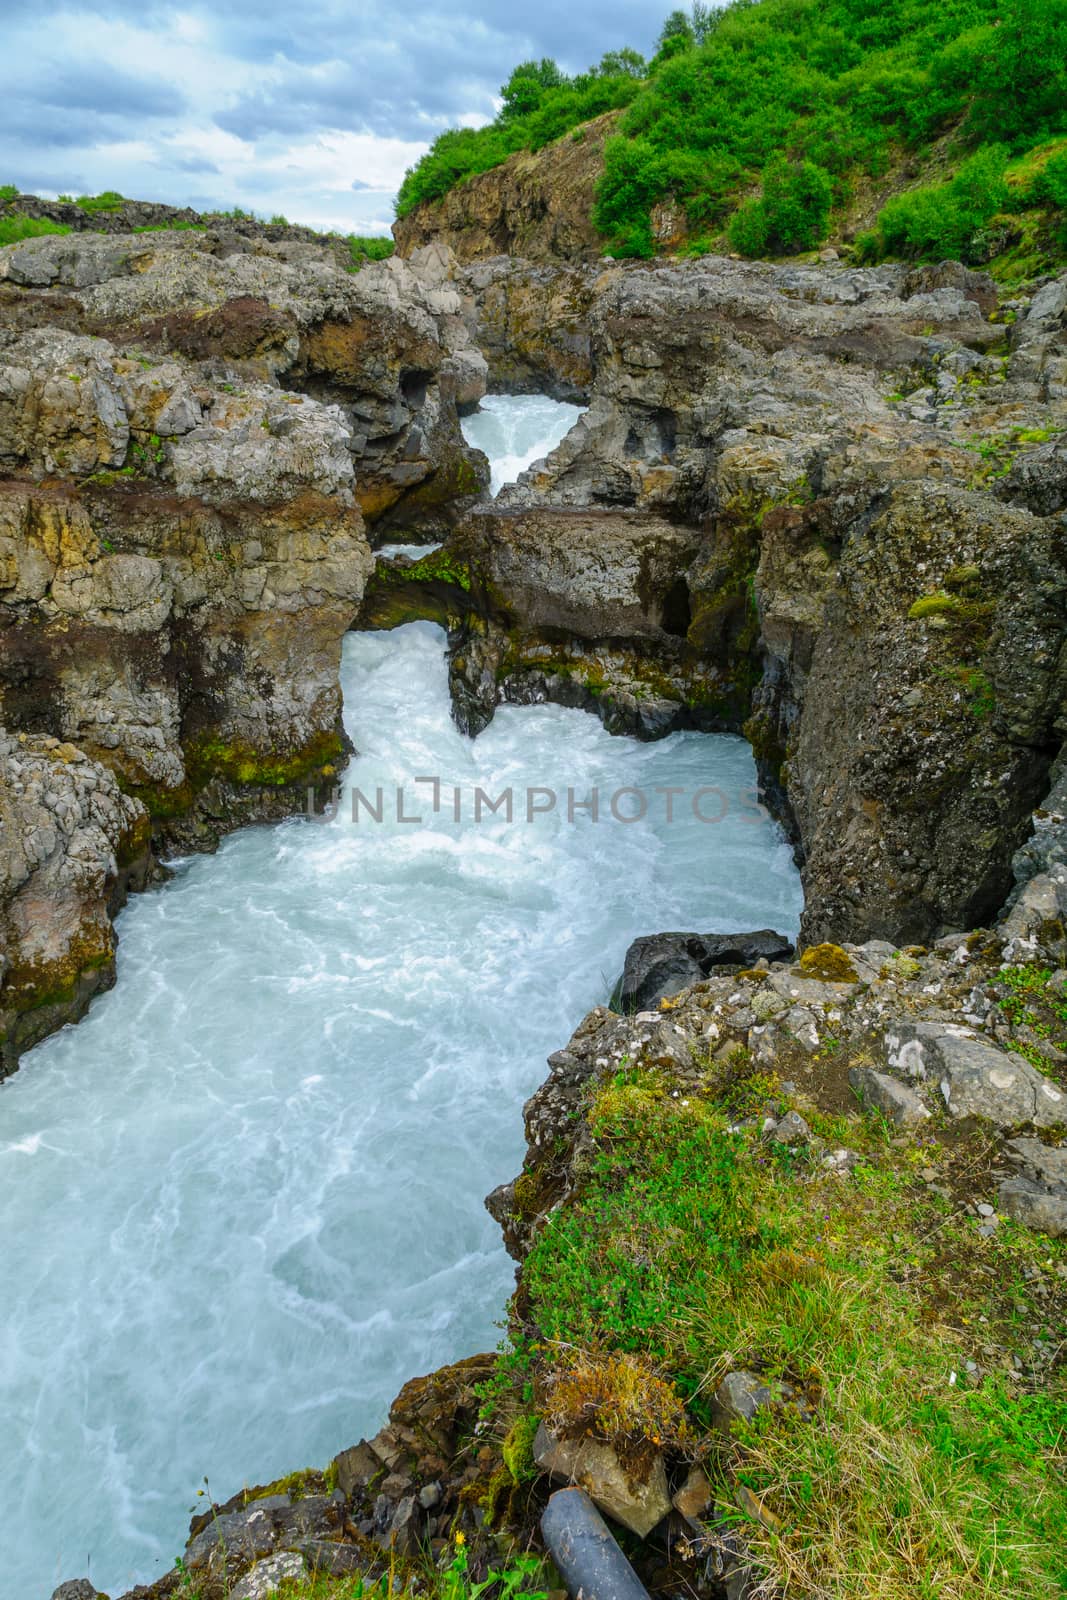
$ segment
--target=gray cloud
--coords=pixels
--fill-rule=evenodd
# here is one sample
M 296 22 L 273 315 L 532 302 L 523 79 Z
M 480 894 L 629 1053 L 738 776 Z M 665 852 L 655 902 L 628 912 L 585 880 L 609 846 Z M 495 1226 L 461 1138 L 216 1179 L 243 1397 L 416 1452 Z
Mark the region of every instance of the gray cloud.
M 175 171 L 192 174 L 211 174 L 218 175 L 220 171 L 219 167 L 213 162 L 200 158 L 174 158 L 170 164 Z
M 104 63 L 96 63 L 82 68 L 61 70 L 55 78 L 41 80 L 27 98 L 64 110 L 90 111 L 110 119 L 175 117 L 187 107 L 187 98 L 175 86 L 157 77 L 136 77 Z
M 31 150 L 43 148 L 87 148 L 108 141 L 131 136 L 147 122 L 171 119 L 183 113 L 187 103 L 184 95 L 173 85 L 157 77 L 138 78 L 100 62 L 81 69 L 68 68 L 53 72 L 22 72 L 18 84 L 0 98 L 0 141 Z
M 516 8 L 512 0 L 459 0 L 458 9 L 412 1 L 404 10 L 384 0 L 305 0 L 298 8 L 277 0 L 230 0 L 226 7 L 188 0 L 178 9 L 168 0 L 0 0 L 0 44 L 20 66 L 0 102 L 0 177 L 26 184 L 30 174 L 53 170 L 40 156 L 47 150 L 78 152 L 76 169 L 95 185 L 187 203 L 197 174 L 220 179 L 213 203 L 240 201 L 244 189 L 271 197 L 272 208 L 334 223 L 340 210 L 366 228 L 386 226 L 389 190 L 409 156 L 396 157 L 396 142 L 427 145 L 446 125 L 492 116 L 493 98 L 518 61 L 550 54 L 574 72 L 625 43 L 649 50 L 670 0 L 545 0 L 536 7 Z M 316 142 L 366 138 L 392 141 L 390 162 L 355 154 L 347 174 L 326 173 L 312 151 Z
M 535 12 L 516 12 L 513 4 L 485 3 L 458 13 L 421 8 L 403 13 L 375 4 L 360 7 L 360 18 L 339 29 L 334 6 L 319 4 L 300 14 L 301 30 L 298 42 L 277 30 L 267 37 L 247 28 L 242 7 L 227 16 L 226 29 L 241 48 L 277 65 L 273 87 L 242 96 L 215 117 L 219 126 L 238 137 L 255 140 L 320 127 L 423 140 L 464 114 L 492 115 L 492 98 L 520 59 L 553 54 L 572 71 L 583 69 L 609 49 L 632 42 L 647 49 L 668 7 L 650 3 L 569 5 L 551 0 Z

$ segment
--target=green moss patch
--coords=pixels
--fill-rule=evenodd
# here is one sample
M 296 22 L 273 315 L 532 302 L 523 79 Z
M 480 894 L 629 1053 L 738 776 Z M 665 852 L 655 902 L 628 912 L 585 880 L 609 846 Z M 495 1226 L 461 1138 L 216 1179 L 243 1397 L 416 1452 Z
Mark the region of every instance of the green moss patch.
M 226 741 L 215 735 L 207 735 L 190 742 L 186 749 L 186 762 L 190 780 L 195 788 L 201 788 L 214 778 L 223 778 L 236 784 L 277 788 L 314 782 L 333 776 L 345 758 L 344 738 L 337 732 L 320 732 L 300 748 L 289 753 L 265 752 L 244 741 Z

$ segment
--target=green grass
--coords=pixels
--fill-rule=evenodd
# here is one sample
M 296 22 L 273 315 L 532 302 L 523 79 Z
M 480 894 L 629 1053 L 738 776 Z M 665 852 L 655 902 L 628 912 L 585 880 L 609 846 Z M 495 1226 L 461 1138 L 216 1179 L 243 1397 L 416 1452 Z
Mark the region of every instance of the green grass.
M 20 242 L 26 239 L 47 235 L 68 234 L 72 231 L 68 226 L 41 219 L 34 219 L 17 215 L 5 217 L 0 216 L 0 247 Z
M 792 1151 L 775 1152 L 750 1133 L 729 1131 L 728 1117 L 760 1105 L 768 1086 L 736 1077 L 729 1110 L 718 1098 L 672 1096 L 654 1075 L 630 1073 L 602 1089 L 588 1117 L 595 1144 L 578 1198 L 550 1215 L 523 1268 L 525 1292 L 542 1364 L 567 1347 L 644 1356 L 675 1385 L 697 1427 L 709 1426 L 708 1396 L 731 1367 L 750 1366 L 790 1381 L 817 1405 L 817 1420 L 804 1422 L 788 1409 L 769 1411 L 707 1457 L 725 1503 L 740 1483 L 766 1508 L 763 1521 L 735 1514 L 758 1563 L 795 1597 L 862 1596 L 869 1600 L 985 1600 L 1063 1592 L 1067 1579 L 1067 1487 L 1063 1474 L 1067 1395 L 1061 1378 L 1047 1393 L 1027 1393 L 1001 1374 L 967 1385 L 968 1326 L 980 1316 L 1017 1338 L 1015 1302 L 1032 1261 L 1063 1250 L 1004 1224 L 978 1253 L 968 1224 L 914 1178 L 919 1151 L 898 1151 L 872 1123 L 849 1131 L 853 1149 L 861 1139 L 866 1159 L 851 1180 L 823 1177 Z

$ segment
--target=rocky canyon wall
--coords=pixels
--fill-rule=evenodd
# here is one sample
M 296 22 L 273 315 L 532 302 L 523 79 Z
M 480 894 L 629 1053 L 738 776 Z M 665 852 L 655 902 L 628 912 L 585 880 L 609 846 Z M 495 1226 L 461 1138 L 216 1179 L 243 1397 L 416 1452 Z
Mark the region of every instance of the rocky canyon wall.
M 10 763 L 31 762 L 31 787 L 13 768 L 2 844 L 5 910 L 0 1017 L 9 1065 L 20 1043 L 75 1013 L 112 972 L 109 921 L 134 859 L 141 874 L 150 835 L 158 848 L 210 848 L 229 828 L 299 810 L 308 790 L 330 785 L 347 753 L 338 676 L 342 636 L 354 620 L 373 561 L 370 542 L 413 524 L 424 539 L 445 530 L 485 483 L 485 460 L 462 443 L 456 409 L 484 392 L 486 364 L 471 342 L 455 288 L 428 284 L 399 260 L 347 272 L 329 244 L 243 233 L 175 231 L 140 235 L 87 233 L 36 238 L 0 251 L 0 715 Z
M 764 265 L 716 259 L 660 267 L 558 268 L 501 260 L 451 267 L 440 251 L 435 267 L 462 291 L 466 319 L 502 385 L 587 393 L 589 410 L 555 452 L 488 507 L 476 507 L 446 546 L 469 575 L 437 608 L 468 616 L 453 638 L 453 688 L 462 724 L 478 729 L 500 701 L 550 697 L 597 711 L 610 726 L 651 738 L 676 725 L 744 730 L 757 755 L 764 795 L 788 824 L 804 864 L 806 937 L 928 939 L 993 916 L 1011 886 L 1011 857 L 1027 834 L 1065 732 L 1066 467 L 1061 435 L 1067 415 L 1067 282 L 1058 279 L 1003 305 L 991 280 L 949 262 L 937 268 Z M 411 615 L 417 583 L 405 582 L 399 615 Z

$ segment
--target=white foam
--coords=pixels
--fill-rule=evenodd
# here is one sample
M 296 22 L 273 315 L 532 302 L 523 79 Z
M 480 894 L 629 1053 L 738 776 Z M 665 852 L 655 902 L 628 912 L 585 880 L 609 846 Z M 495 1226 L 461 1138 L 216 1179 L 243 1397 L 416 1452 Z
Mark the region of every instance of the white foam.
M 582 407 L 537 395 L 488 395 L 481 401 L 480 409 L 462 420 L 461 427 L 467 443 L 482 450 L 489 456 L 491 467 L 490 493 L 495 496 L 504 485 L 515 482 L 522 473 L 549 454 L 563 439 L 584 412 Z

